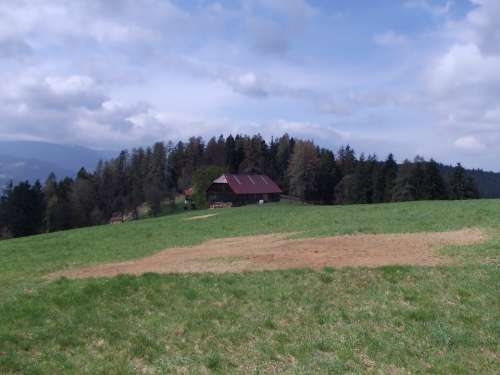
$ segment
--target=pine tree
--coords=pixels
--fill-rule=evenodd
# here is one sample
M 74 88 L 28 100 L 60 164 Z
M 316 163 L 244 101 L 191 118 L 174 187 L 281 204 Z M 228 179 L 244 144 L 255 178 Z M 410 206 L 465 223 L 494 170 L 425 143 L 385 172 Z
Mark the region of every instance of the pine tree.
M 207 143 L 204 155 L 204 164 L 210 167 L 210 165 L 223 167 L 225 164 L 225 141 L 222 135 L 217 140 L 213 136 Z
M 410 183 L 414 190 L 414 200 L 419 200 L 426 199 L 425 193 L 427 189 L 426 185 L 426 181 L 425 168 L 426 162 L 424 158 L 419 156 L 415 157 L 412 166 L 411 164 L 410 179 Z
M 28 181 L 19 184 L 11 189 L 7 189 L 5 198 L 5 214 L 7 218 L 6 226 L 11 234 L 16 237 L 26 236 L 36 234 L 41 232 L 43 228 L 44 204 L 44 200 L 40 182 L 36 181 L 32 187 Z
M 438 164 L 432 159 L 425 165 L 425 190 L 423 196 L 424 199 L 431 200 L 440 200 L 447 199 L 448 196 L 445 182 L 439 170 Z
M 238 173 L 241 169 L 241 164 L 245 158 L 245 138 L 239 135 L 236 135 L 235 140 L 235 148 L 233 158 L 232 173 Z
M 335 201 L 335 187 L 340 180 L 339 171 L 338 171 L 334 155 L 332 151 L 323 149 L 319 153 L 319 165 L 315 183 L 316 191 L 316 200 L 324 204 L 333 204 Z
M 449 183 L 450 189 L 450 199 L 455 200 L 462 200 L 466 198 L 465 193 L 465 170 L 459 162 L 454 169 Z
M 350 174 L 343 177 L 340 181 L 335 187 L 335 203 L 341 205 L 352 204 L 356 203 L 357 199 L 355 187 L 355 178 L 354 174 Z
M 374 174 L 375 168 L 377 161 L 375 156 L 369 156 L 366 161 L 365 158 L 363 154 L 362 154 L 356 164 L 354 175 L 354 181 L 353 188 L 354 190 L 352 194 L 356 203 L 373 203 L 374 195 Z
M 203 167 L 194 172 L 193 179 L 193 199 L 196 204 L 196 208 L 207 208 L 208 205 L 206 192 L 207 190 L 215 179 L 220 176 L 224 173 L 224 168 L 220 166 L 211 166 Z
M 46 211 L 45 210 L 44 226 L 46 231 L 51 232 L 61 229 L 63 226 L 62 212 L 60 208 L 58 192 L 58 185 L 56 177 L 54 173 L 51 173 L 46 180 L 44 186 L 44 192 Z
M 135 149 L 132 152 L 130 167 L 130 178 L 131 182 L 130 191 L 130 195 L 131 195 L 129 199 L 130 205 L 129 209 L 135 209 L 145 201 L 145 183 L 147 172 L 147 167 L 145 163 L 145 152 L 143 148 Z
M 8 230 L 8 225 L 7 202 L 7 198 L 13 188 L 11 180 L 6 186 L 4 190 L 2 190 L 0 197 L 0 239 L 9 238 L 11 235 Z
M 354 150 L 348 145 L 346 147 L 342 146 L 338 152 L 337 161 L 343 176 L 354 174 L 356 165 L 356 158 Z
M 99 223 L 93 222 L 91 215 L 95 215 L 94 210 L 96 206 L 97 197 L 96 188 L 92 177 L 83 167 L 79 172 L 76 179 L 73 183 L 70 195 L 70 200 L 72 216 L 72 227 L 81 227 L 88 226 Z M 122 183 L 126 183 L 124 180 Z
M 288 175 L 290 179 L 290 193 L 304 200 L 310 198 L 315 187 L 316 176 L 318 171 L 318 159 L 316 149 L 312 141 L 298 141 L 295 145 L 288 169 Z
M 399 168 L 394 158 L 393 154 L 390 154 L 384 164 L 384 175 L 385 179 L 384 186 L 384 198 L 383 202 L 391 202 L 394 189 L 395 186 Z
M 480 198 L 480 194 L 473 177 L 470 176 L 465 179 L 464 188 L 464 199 L 478 199 Z
M 236 160 L 236 146 L 235 141 L 232 135 L 229 135 L 226 140 L 224 151 L 225 155 L 225 164 L 228 168 L 230 173 L 236 173 L 239 165 L 237 165 Z
M 293 151 L 294 145 L 289 135 L 285 133 L 277 142 L 276 158 L 277 182 L 284 192 L 287 193 L 289 192 L 289 185 L 288 168 L 289 164 Z
M 157 215 L 160 213 L 162 201 L 168 196 L 167 171 L 167 160 L 166 149 L 164 143 L 158 142 L 153 147 L 151 163 L 149 173 L 147 177 L 148 184 L 146 188 L 146 199 L 151 208 L 153 215 Z
M 412 173 L 413 175 L 413 165 L 409 160 L 405 160 L 402 166 L 401 165 L 399 174 L 395 181 L 391 200 L 395 202 L 411 201 L 415 200 L 417 195 L 415 186 L 413 184 Z
M 374 196 L 373 201 L 376 203 L 391 202 L 394 189 L 396 181 L 398 174 L 398 166 L 394 158 L 393 154 L 389 154 L 383 165 L 377 167 L 374 171 Z

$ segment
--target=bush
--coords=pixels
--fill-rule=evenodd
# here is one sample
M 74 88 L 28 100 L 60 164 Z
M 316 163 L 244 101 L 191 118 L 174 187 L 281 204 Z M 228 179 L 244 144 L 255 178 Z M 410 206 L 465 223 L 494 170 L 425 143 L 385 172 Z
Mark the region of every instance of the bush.
M 222 175 L 225 171 L 223 167 L 215 166 L 207 166 L 209 167 L 202 168 L 195 171 L 193 175 L 193 200 L 198 208 L 207 208 L 208 205 L 206 192 L 207 190 L 215 179 Z

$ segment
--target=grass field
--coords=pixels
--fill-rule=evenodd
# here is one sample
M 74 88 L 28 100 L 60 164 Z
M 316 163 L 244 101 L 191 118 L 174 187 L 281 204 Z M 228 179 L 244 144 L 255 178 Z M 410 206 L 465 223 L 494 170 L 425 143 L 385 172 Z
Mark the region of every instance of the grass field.
M 204 210 L 120 225 L 83 229 L 0 242 L 0 373 L 52 374 L 59 373 L 91 374 L 224 373 L 264 374 L 271 373 L 307 374 L 312 373 L 371 373 L 500 374 L 500 200 L 429 202 L 339 207 L 323 207 L 279 204 L 219 210 L 216 215 L 205 220 L 182 220 L 188 217 L 207 214 Z M 339 234 L 443 231 L 468 228 L 483 228 L 490 237 L 485 243 L 467 247 L 451 247 L 440 250 L 454 260 L 450 265 L 437 267 L 390 266 L 374 269 L 356 268 L 312 270 L 306 269 L 236 274 L 160 275 L 127 276 L 105 279 L 47 281 L 46 274 L 66 268 L 139 258 L 172 247 L 198 244 L 209 239 L 269 233 L 298 232 L 300 237 L 330 236 Z

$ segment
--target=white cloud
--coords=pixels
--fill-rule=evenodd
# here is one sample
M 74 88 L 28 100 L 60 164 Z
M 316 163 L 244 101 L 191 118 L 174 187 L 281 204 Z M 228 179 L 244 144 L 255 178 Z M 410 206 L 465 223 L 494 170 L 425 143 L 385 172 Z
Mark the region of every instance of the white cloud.
M 498 102 L 500 91 L 500 22 L 500 2 L 493 0 L 472 0 L 475 6 L 463 19 L 446 24 L 441 35 L 443 39 L 451 41 L 448 47 L 435 55 L 430 61 L 424 75 L 424 93 L 429 108 L 434 110 L 444 137 L 454 138 L 453 147 L 464 155 L 468 154 L 483 157 L 489 156 L 492 160 L 500 156 L 495 154 L 495 149 L 486 147 L 489 143 L 500 140 L 500 120 Z
M 373 35 L 373 24 L 346 6 L 341 18 L 333 16 L 337 4 L 302 0 L 243 0 L 234 2 L 158 0 L 137 1 L 109 0 L 68 1 L 62 0 L 21 0 L 0 2 L 0 137 L 71 142 L 103 147 L 120 147 L 197 135 L 205 136 L 236 131 L 276 135 L 284 131 L 294 132 L 297 136 L 358 142 L 370 151 L 382 144 L 395 151 L 407 148 L 404 137 L 413 148 L 429 138 L 428 147 L 435 147 L 446 136 L 448 148 L 459 154 L 472 144 L 466 137 L 474 137 L 479 144 L 490 145 L 500 138 L 498 98 L 500 94 L 499 0 L 473 0 L 475 6 L 464 18 L 446 23 L 455 13 L 449 0 L 414 0 L 405 2 L 406 7 L 431 13 L 422 23 L 439 30 L 413 30 L 413 26 L 396 30 L 411 30 L 411 36 L 387 28 L 396 26 L 378 25 L 381 34 L 373 36 L 373 42 L 383 46 L 404 46 L 391 52 L 365 45 L 367 35 Z M 382 2 L 405 17 L 416 15 L 391 2 Z M 362 41 L 349 33 L 360 33 Z
M 229 83 L 233 88 L 236 91 L 245 95 L 256 97 L 266 97 L 269 93 L 269 83 L 261 79 L 258 79 L 254 72 L 249 72 L 229 79 Z
M 463 90 L 473 90 L 477 95 L 477 88 L 486 91 L 490 88 L 500 87 L 500 56 L 487 56 L 483 55 L 477 45 L 471 43 L 469 44 L 456 44 L 449 49 L 446 53 L 438 58 L 430 71 L 429 80 L 430 88 L 438 93 L 456 94 L 460 89 L 460 93 L 467 93 Z
M 455 147 L 462 151 L 469 152 L 482 152 L 486 150 L 487 149 L 486 145 L 477 139 L 477 137 L 473 136 L 463 136 L 465 137 L 458 138 L 454 143 Z
M 482 54 L 487 55 L 498 55 L 500 52 L 500 22 L 498 21 L 500 16 L 500 2 L 497 0 L 469 0 L 476 6 L 462 20 L 450 22 L 448 24 L 449 33 L 458 37 L 462 43 L 472 43 L 478 47 Z

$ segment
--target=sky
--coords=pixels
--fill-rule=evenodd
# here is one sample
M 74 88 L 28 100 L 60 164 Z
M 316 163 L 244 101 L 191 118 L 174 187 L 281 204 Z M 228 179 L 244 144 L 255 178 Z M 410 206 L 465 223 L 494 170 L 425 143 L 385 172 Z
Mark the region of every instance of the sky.
M 460 162 L 467 167 L 500 171 L 500 0 L 494 0 L 206 0 L 0 0 L 0 140 L 34 140 L 81 145 L 101 149 L 121 149 L 163 141 L 185 140 L 192 136 L 208 137 L 232 133 L 261 134 L 267 139 L 287 133 L 293 136 L 312 140 L 324 147 L 335 148 L 348 143 L 360 153 L 376 153 L 382 160 L 392 151 L 399 161 L 419 155 L 452 164 Z

